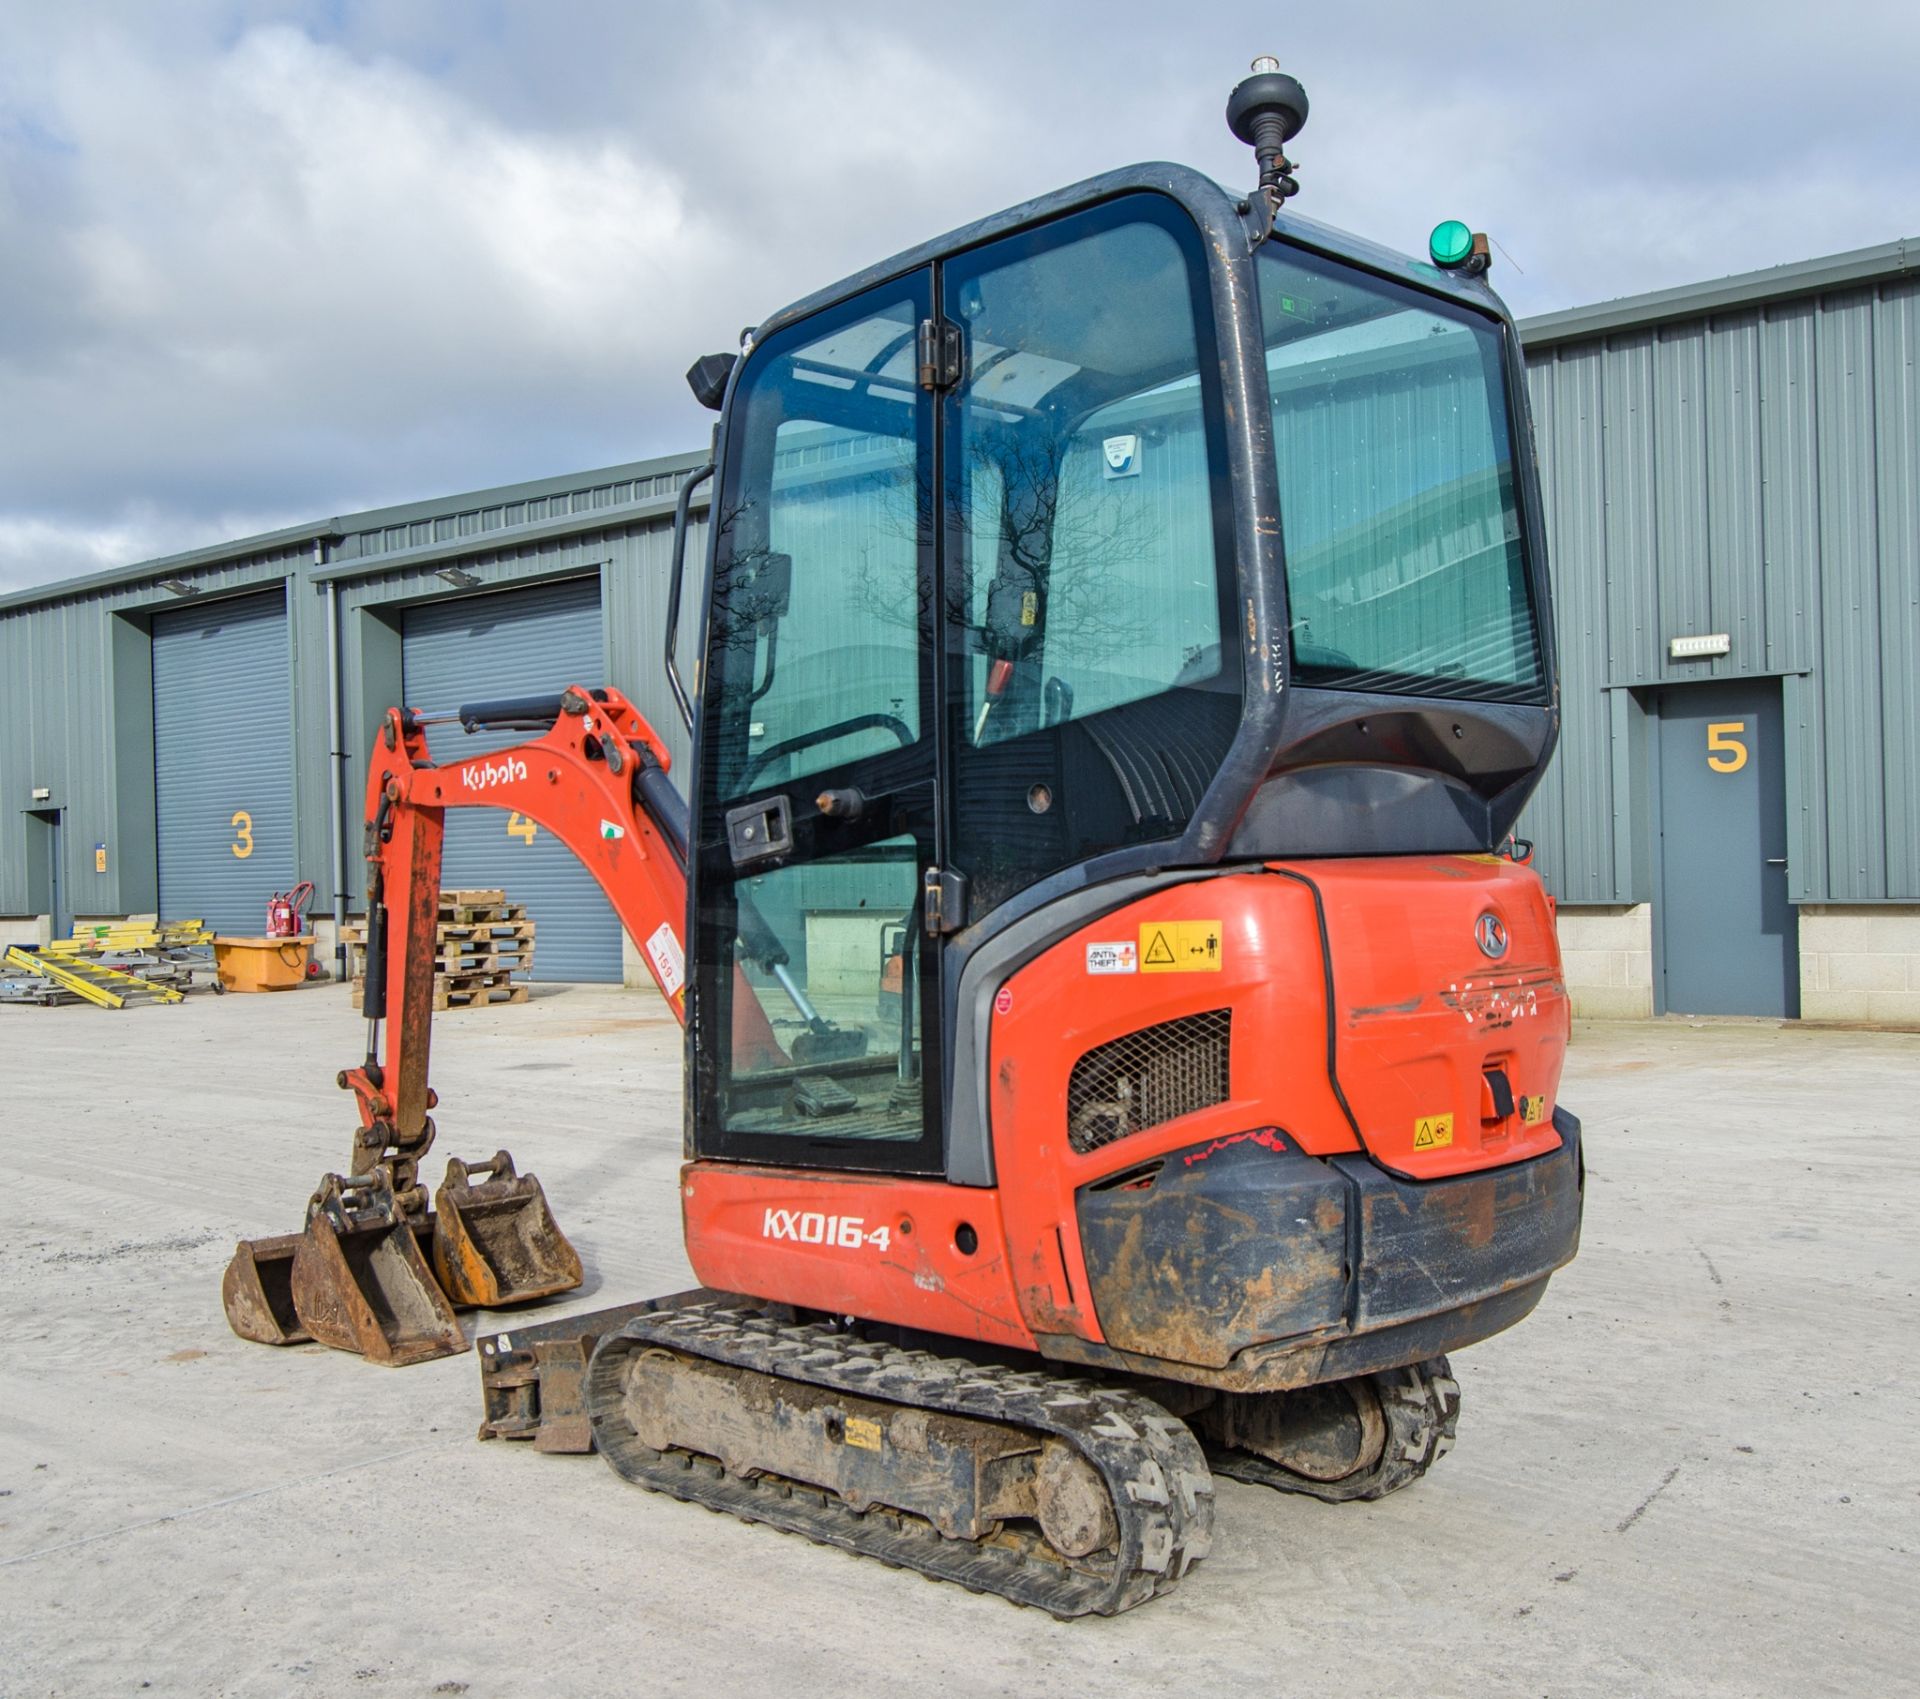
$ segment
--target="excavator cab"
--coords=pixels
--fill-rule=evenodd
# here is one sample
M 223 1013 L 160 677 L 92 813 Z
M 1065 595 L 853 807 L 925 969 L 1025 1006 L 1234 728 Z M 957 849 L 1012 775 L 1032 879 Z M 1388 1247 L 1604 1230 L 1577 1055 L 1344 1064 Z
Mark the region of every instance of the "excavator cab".
M 1192 172 L 1147 165 L 1068 189 L 889 262 L 778 315 L 752 337 L 725 390 L 696 741 L 690 1038 L 694 1150 L 704 1159 L 981 1180 L 991 1166 L 977 1105 L 984 1018 L 966 969 L 1000 940 L 1049 930 L 1139 878 L 1289 857 L 1487 855 L 1505 839 L 1556 735 L 1548 599 L 1517 341 L 1506 311 L 1479 277 L 1418 264 L 1283 213 L 1270 223 Z M 789 994 L 759 965 L 766 931 L 817 1009 L 867 1038 L 861 1052 L 823 1065 L 729 1050 L 733 1000 L 754 996 L 777 1032 L 800 1030 Z M 880 1017 L 872 964 L 898 938 L 898 1016 Z M 1089 967 L 1089 994 L 1144 963 L 1138 940 Z

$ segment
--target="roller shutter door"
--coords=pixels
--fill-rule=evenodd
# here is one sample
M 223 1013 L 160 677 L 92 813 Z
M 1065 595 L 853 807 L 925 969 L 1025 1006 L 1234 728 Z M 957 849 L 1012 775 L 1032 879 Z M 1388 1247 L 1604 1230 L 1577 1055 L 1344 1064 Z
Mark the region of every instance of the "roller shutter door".
M 292 810 L 290 652 L 284 591 L 272 592 L 157 613 L 151 627 L 159 901 L 163 919 L 200 918 L 221 933 L 258 937 L 265 929 L 268 898 L 296 882 Z
M 448 710 L 470 701 L 558 692 L 571 683 L 597 684 L 605 671 L 599 581 L 593 578 L 428 604 L 407 612 L 403 634 L 404 692 L 410 707 Z M 503 887 L 510 902 L 523 904 L 537 928 L 533 978 L 552 981 L 618 981 L 621 975 L 620 924 L 594 879 L 552 834 L 494 809 L 462 810 L 448 811 L 442 881 L 445 888 Z M 456 724 L 429 728 L 429 747 L 437 762 L 464 760 L 526 739 L 527 732 L 464 734 Z

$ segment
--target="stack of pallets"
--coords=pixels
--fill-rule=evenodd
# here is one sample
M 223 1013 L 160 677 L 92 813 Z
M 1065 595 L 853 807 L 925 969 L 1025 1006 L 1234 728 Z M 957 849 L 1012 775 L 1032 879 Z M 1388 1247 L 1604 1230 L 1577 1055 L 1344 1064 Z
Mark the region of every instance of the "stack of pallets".
M 440 894 L 437 923 L 433 1007 L 436 1011 L 526 1001 L 529 991 L 523 977 L 531 971 L 535 943 L 535 923 L 527 918 L 524 906 L 507 902 L 504 889 L 443 890 Z M 349 922 L 341 932 L 350 956 L 353 1008 L 362 1007 L 365 969 L 365 923 Z

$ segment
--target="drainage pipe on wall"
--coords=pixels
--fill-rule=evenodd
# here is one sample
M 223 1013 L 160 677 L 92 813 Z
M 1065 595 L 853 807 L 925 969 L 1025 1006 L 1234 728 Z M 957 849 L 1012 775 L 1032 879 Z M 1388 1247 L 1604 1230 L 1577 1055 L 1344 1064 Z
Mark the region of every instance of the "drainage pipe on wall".
M 343 795 L 346 773 L 341 693 L 340 638 L 337 583 L 326 582 L 326 605 L 329 761 L 328 810 L 334 932 L 334 981 L 343 983 L 348 977 L 347 947 L 344 940 L 347 906 Z M 325 541 L 316 537 L 313 547 L 315 567 L 325 566 Z

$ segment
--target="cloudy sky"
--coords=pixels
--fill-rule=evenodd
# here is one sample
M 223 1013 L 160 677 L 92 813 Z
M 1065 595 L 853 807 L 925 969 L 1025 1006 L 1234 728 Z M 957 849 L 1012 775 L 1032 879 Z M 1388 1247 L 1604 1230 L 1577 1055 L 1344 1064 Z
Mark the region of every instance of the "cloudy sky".
M 1139 0 L 928 7 L 853 3 L 433 0 L 0 0 L 0 591 L 359 508 L 690 449 L 708 428 L 679 375 L 695 353 L 732 346 L 739 327 L 877 257 L 1035 193 L 1138 158 L 1180 159 L 1240 187 L 1252 166 L 1220 120 L 1224 97 L 1254 51 L 1273 51 L 1309 88 L 1314 114 L 1299 144 L 1305 213 L 1417 252 L 1439 216 L 1464 216 L 1503 245 L 1495 279 L 1522 315 L 1920 234 L 1920 126 L 1913 103 L 1920 11 L 1910 0 L 1712 3 L 1246 5 Z

